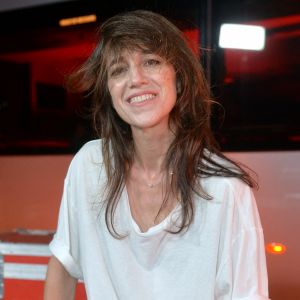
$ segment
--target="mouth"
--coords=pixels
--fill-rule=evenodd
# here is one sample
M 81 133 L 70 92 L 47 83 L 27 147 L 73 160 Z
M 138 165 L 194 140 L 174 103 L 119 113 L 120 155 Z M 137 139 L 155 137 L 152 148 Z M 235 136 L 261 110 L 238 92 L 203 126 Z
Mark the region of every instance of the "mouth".
M 128 101 L 129 104 L 138 103 L 140 103 L 148 101 L 152 99 L 157 95 L 153 94 L 142 94 L 144 95 L 140 95 L 129 98 Z

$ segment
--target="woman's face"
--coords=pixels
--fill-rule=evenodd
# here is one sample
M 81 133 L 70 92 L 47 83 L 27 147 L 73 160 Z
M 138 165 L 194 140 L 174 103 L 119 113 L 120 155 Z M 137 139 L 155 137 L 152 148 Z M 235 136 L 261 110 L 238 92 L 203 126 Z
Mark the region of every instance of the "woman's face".
M 159 126 L 162 130 L 168 128 L 169 115 L 175 104 L 177 95 L 176 90 L 176 74 L 173 66 L 164 59 L 156 54 L 148 53 L 137 50 L 132 51 L 123 51 L 118 59 L 111 58 L 108 62 L 108 88 L 112 99 L 113 105 L 119 116 L 134 129 L 145 129 Z

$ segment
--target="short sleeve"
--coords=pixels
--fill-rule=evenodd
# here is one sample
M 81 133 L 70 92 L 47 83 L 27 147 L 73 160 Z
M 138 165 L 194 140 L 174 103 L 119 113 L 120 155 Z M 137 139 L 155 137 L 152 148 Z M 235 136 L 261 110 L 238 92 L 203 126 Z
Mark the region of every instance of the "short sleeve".
M 64 183 L 64 188 L 59 214 L 57 230 L 52 241 L 49 246 L 52 253 L 62 264 L 71 276 L 80 279 L 82 278 L 82 274 L 80 266 L 78 262 L 80 253 L 79 252 L 78 229 L 77 219 L 76 214 L 76 209 L 74 206 L 74 191 L 72 191 L 72 183 L 70 182 L 69 173 Z
M 233 219 L 231 220 L 232 226 L 231 228 L 232 232 L 228 234 L 231 240 L 225 258 L 220 266 L 217 274 L 215 295 L 215 299 L 220 300 L 265 300 L 269 299 L 268 294 L 268 285 L 264 241 L 263 232 L 255 200 L 250 188 L 244 184 L 234 192 L 235 201 L 234 208 Z

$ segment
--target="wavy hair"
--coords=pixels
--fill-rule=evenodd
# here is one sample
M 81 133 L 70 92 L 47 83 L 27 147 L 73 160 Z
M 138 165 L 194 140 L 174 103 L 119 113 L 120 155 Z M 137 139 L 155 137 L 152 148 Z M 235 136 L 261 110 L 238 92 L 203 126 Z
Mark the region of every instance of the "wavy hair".
M 213 198 L 205 192 L 201 185 L 201 178 L 212 176 L 237 177 L 252 187 L 256 184 L 247 172 L 236 163 L 226 157 L 221 153 L 213 135 L 210 126 L 212 100 L 202 67 L 189 42 L 178 28 L 161 15 L 148 11 L 137 10 L 116 15 L 103 23 L 98 32 L 99 41 L 90 57 L 77 71 L 70 76 L 69 81 L 74 88 L 82 92 L 86 92 L 93 98 L 93 122 L 97 133 L 102 140 L 102 150 L 104 163 L 107 175 L 107 180 L 105 196 L 105 218 L 108 229 L 113 236 L 120 238 L 120 234 L 116 230 L 114 224 L 114 216 L 118 201 L 132 162 L 134 151 L 133 141 L 130 126 L 121 119 L 113 108 L 110 94 L 107 85 L 108 58 L 112 56 L 118 57 L 125 50 L 145 50 L 159 55 L 172 64 L 176 72 L 178 92 L 176 103 L 170 114 L 170 123 L 175 129 L 174 133 L 175 137 L 168 150 L 163 164 L 166 170 L 176 170 L 173 175 L 169 177 L 167 182 L 171 182 L 172 194 L 177 195 L 182 207 L 182 216 L 178 229 L 172 233 L 178 233 L 189 226 L 193 220 L 194 214 L 194 206 L 193 197 L 194 193 L 206 199 Z M 166 196 L 161 208 L 165 205 L 168 197 Z

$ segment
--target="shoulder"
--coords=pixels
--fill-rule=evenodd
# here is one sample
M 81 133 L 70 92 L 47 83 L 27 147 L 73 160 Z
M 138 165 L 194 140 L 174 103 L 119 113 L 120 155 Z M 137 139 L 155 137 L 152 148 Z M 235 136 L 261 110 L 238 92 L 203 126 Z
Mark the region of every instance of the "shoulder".
M 208 189 L 219 190 L 223 191 L 226 190 L 230 191 L 235 194 L 242 192 L 244 190 L 250 190 L 251 188 L 243 181 L 239 177 L 243 172 L 239 165 L 239 164 L 228 158 L 222 153 L 219 154 L 213 153 L 205 149 L 204 153 L 204 157 L 202 162 L 203 166 L 207 167 L 207 171 L 206 175 L 200 177 L 200 184 L 205 186 L 204 188 Z
M 211 152 L 208 149 L 204 149 L 202 163 L 203 165 L 213 169 L 216 171 L 221 171 L 225 169 L 227 169 L 236 172 L 234 173 L 239 173 L 241 172 L 241 168 L 240 168 L 238 163 L 234 161 L 225 155 L 224 153 L 220 152 L 219 153 Z
M 102 147 L 102 143 L 100 139 L 96 139 L 98 140 L 94 140 L 90 141 L 83 145 L 81 149 L 77 152 L 72 160 L 71 165 L 82 165 L 98 163 L 102 164 L 103 162 L 102 157 L 102 153 L 101 149 Z
M 81 177 L 87 174 L 91 174 L 95 172 L 99 173 L 99 169 L 102 169 L 103 164 L 102 153 L 102 143 L 100 139 L 90 141 L 83 145 L 81 149 L 77 152 L 73 158 L 69 167 L 68 173 L 67 177 L 74 176 Z
M 102 140 L 100 139 L 95 139 L 97 140 L 92 140 L 83 145 L 81 149 L 77 152 L 74 158 L 76 160 L 82 160 L 94 162 L 102 162 L 102 150 L 101 152 L 102 144 Z
M 207 200 L 207 206 L 214 210 L 216 209 L 221 211 L 222 218 L 231 219 L 233 223 L 238 223 L 240 228 L 248 229 L 253 228 L 260 228 L 261 226 L 255 199 L 251 187 L 250 187 L 240 179 L 233 177 L 225 177 L 213 176 L 203 179 L 202 184 L 204 189 L 212 198 L 212 200 Z
M 224 198 L 228 197 L 232 200 L 239 198 L 248 193 L 252 193 L 251 189 L 248 185 L 238 178 L 236 177 L 211 176 L 209 177 L 201 179 L 201 184 L 203 188 L 213 199 L 218 200 L 224 200 Z

